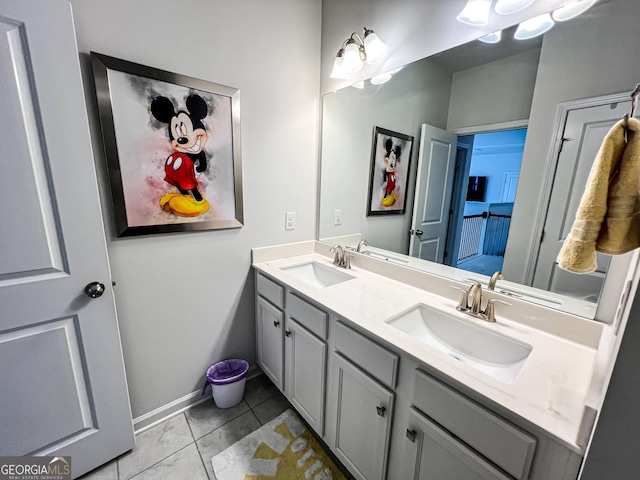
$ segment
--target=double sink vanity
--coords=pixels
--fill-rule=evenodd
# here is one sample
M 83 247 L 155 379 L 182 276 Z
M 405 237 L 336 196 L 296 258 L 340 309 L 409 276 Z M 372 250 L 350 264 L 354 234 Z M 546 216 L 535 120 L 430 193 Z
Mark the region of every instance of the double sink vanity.
M 357 480 L 394 479 L 576 479 L 595 418 L 594 392 L 599 349 L 606 325 L 484 290 L 481 306 L 485 310 L 488 300 L 509 301 L 509 305 L 495 304 L 495 324 L 461 310 L 461 293 L 450 287 L 466 289 L 470 286 L 425 272 L 411 270 L 371 256 L 352 253 L 348 269 L 336 265 L 329 245 L 314 241 L 252 250 L 256 281 L 257 363 Z

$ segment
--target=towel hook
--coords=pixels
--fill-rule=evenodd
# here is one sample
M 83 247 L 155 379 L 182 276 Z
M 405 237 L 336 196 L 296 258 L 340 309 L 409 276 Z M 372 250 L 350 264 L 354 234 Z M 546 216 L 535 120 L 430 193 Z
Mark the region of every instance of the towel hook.
M 638 99 L 640 95 L 640 82 L 631 93 L 632 102 L 631 109 L 629 114 L 625 114 L 624 119 L 624 133 L 625 143 L 627 143 L 627 136 L 629 124 L 629 119 L 634 117 L 638 102 Z

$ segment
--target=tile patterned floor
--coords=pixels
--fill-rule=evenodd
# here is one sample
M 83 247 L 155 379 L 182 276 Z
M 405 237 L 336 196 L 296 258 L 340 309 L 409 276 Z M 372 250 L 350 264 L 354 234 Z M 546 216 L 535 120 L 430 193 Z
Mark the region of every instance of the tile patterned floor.
M 83 476 L 81 480 L 215 480 L 210 461 L 212 457 L 271 420 L 290 407 L 289 403 L 265 375 L 260 375 L 247 381 L 244 399 L 240 404 L 229 409 L 218 409 L 211 398 L 207 401 L 169 419 L 164 422 L 137 435 L 134 450 Z

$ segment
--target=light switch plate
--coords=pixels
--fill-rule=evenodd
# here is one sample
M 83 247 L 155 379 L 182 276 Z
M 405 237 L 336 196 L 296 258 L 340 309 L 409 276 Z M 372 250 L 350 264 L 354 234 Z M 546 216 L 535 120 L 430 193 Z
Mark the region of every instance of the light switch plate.
M 334 225 L 341 225 L 342 213 L 341 209 L 336 209 L 334 212 Z
M 296 225 L 296 213 L 294 212 L 286 212 L 285 230 L 294 230 Z

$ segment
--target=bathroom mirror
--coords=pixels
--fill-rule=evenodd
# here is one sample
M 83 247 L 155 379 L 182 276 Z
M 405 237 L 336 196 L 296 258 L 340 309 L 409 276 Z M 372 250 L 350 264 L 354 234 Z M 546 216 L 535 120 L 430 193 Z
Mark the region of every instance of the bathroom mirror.
M 630 12 L 638 10 L 633 0 L 601 0 L 581 16 L 558 24 L 543 36 L 522 42 L 513 39 L 515 28 L 505 29 L 500 43 L 490 44 L 475 41 L 418 61 L 390 73 L 390 80 L 375 78 L 325 95 L 323 102 L 322 151 L 320 186 L 319 240 L 356 245 L 360 239 L 367 239 L 372 254 L 412 267 L 459 279 L 486 279 L 493 271 L 501 270 L 506 278 L 503 284 L 524 286 L 505 290 L 548 305 L 594 319 L 603 286 L 619 294 L 630 260 L 598 255 L 599 270 L 589 275 L 575 275 L 556 268 L 555 256 L 572 223 L 595 154 L 608 129 L 630 109 L 630 92 L 640 80 L 640 63 L 635 61 L 634 45 L 640 35 Z M 412 156 L 397 164 L 398 172 L 409 176 L 405 215 L 366 216 L 371 168 L 385 169 L 371 160 L 374 129 L 378 127 L 414 137 Z M 440 230 L 426 232 L 438 221 Z M 620 277 L 612 284 L 606 275 Z M 474 261 L 482 266 L 471 268 Z

